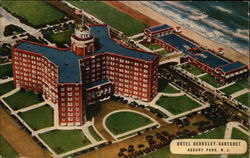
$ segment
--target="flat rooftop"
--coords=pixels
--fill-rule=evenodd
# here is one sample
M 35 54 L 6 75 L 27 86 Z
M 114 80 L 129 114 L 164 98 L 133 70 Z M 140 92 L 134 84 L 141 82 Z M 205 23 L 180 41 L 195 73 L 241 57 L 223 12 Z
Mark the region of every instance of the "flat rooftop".
M 15 46 L 15 48 L 41 54 L 47 58 L 52 62 L 58 66 L 59 72 L 59 82 L 62 83 L 80 83 L 80 81 L 79 59 L 83 58 L 85 56 L 79 56 L 75 55 L 72 51 L 68 50 L 63 50 L 55 48 L 47 47 L 45 46 L 24 41 L 22 41 L 22 42 Z M 106 26 L 93 26 L 92 25 L 91 30 L 92 35 L 96 38 L 99 43 L 99 51 L 98 49 L 96 53 L 89 55 L 91 56 L 95 54 L 106 52 L 108 52 L 120 55 L 143 60 L 150 61 L 154 59 L 157 55 L 137 50 L 129 49 L 123 46 L 122 46 L 109 38 L 109 36 L 108 31 Z
M 151 32 L 155 32 L 158 31 L 169 28 L 171 27 L 166 24 L 164 24 L 162 25 L 156 26 L 148 28 Z
M 133 58 L 135 58 L 148 61 L 151 61 L 158 55 L 154 54 L 145 52 L 138 50 L 130 49 L 125 47 L 121 45 L 109 38 L 108 30 L 106 26 L 92 26 L 91 28 L 91 32 L 92 36 L 96 38 L 99 43 L 99 48 L 96 53 L 99 53 L 108 52 L 116 54 Z
M 218 56 L 213 53 L 208 51 L 201 48 L 201 49 L 204 50 L 201 56 L 201 54 L 192 54 L 187 51 L 188 48 L 198 47 L 200 47 L 196 45 L 187 40 L 180 36 L 176 34 L 169 34 L 171 35 L 167 35 L 159 38 L 161 39 L 161 40 L 167 43 L 181 51 L 185 54 L 186 54 L 194 58 L 195 58 L 205 64 L 210 65 L 208 66 L 214 69 L 217 67 L 228 64 L 230 62 Z
M 78 60 L 83 57 L 79 56 L 75 55 L 75 54 L 68 50 L 62 50 L 54 48 L 52 48 L 40 45 L 27 42 L 24 41 L 17 45 L 16 44 L 16 48 L 23 50 L 34 52 L 40 54 L 41 54 L 58 66 L 59 76 L 59 82 L 62 83 L 80 83 L 80 73 L 78 61 Z
M 221 67 L 222 71 L 226 73 L 227 72 L 240 68 L 246 65 L 244 65 L 244 64 L 238 61 L 236 62 L 235 62 L 225 65 Z

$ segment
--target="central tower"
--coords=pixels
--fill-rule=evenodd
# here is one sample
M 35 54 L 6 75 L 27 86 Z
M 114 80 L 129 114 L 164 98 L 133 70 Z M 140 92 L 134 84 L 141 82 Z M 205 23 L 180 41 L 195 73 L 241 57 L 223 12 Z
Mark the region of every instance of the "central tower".
M 86 56 L 86 55 L 94 53 L 94 39 L 91 33 L 90 27 L 86 26 L 82 21 L 82 24 L 80 24 L 76 25 L 74 34 L 71 37 L 71 51 L 77 55 L 80 56 Z

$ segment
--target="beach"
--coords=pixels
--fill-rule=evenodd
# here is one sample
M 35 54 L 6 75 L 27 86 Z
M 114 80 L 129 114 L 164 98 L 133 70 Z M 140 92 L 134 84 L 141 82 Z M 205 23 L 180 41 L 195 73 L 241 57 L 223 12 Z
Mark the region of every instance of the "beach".
M 141 21 L 150 26 L 153 26 L 159 24 L 166 24 L 175 28 L 175 27 L 180 26 L 182 31 L 181 34 L 191 39 L 200 44 L 200 46 L 216 51 L 218 51 L 219 48 L 223 48 L 225 53 L 224 52 L 224 56 L 233 60 L 234 61 L 239 61 L 245 64 L 249 65 L 249 61 L 248 56 L 245 55 L 235 50 L 234 49 L 219 43 L 210 40 L 189 29 L 184 27 L 177 23 L 172 20 L 171 19 L 161 15 L 153 10 L 145 6 L 139 2 L 137 1 L 105 1 L 105 3 L 110 5 L 128 14 Z

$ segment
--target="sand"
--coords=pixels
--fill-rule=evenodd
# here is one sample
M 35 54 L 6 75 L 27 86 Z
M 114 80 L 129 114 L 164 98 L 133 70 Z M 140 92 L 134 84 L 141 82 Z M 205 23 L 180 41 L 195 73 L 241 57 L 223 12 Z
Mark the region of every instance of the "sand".
M 218 51 L 218 48 L 223 48 L 225 53 L 224 52 L 224 56 L 233 60 L 234 61 L 240 61 L 244 63 L 245 64 L 249 65 L 249 58 L 245 55 L 229 47 L 216 42 L 210 40 L 205 37 L 202 36 L 192 30 L 191 30 L 180 25 L 169 18 L 163 16 L 151 9 L 145 6 L 139 2 L 137 1 L 121 1 L 117 2 L 108 1 L 104 2 L 126 13 L 151 26 L 157 22 L 162 24 L 166 24 L 173 27 L 181 26 L 181 30 L 183 35 L 187 37 L 191 38 L 195 41 L 200 44 L 200 46 L 206 47 L 212 50 Z M 130 9 L 130 10 L 126 9 L 126 7 Z M 132 8 L 135 11 L 131 11 Z M 145 19 L 146 16 L 149 19 Z M 124 5 L 126 6 L 125 8 Z

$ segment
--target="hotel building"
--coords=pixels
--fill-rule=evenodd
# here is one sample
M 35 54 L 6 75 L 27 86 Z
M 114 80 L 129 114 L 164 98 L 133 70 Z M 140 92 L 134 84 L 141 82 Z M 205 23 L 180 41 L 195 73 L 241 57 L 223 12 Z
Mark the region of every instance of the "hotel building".
M 75 32 L 71 37 L 71 49 L 62 49 L 27 41 L 21 41 L 12 48 L 12 62 L 14 82 L 14 86 L 39 93 L 42 93 L 43 97 L 54 103 L 58 108 L 59 126 L 73 126 L 82 125 L 86 120 L 86 106 L 114 94 L 126 96 L 141 100 L 148 102 L 152 100 L 157 93 L 158 77 L 159 55 L 152 53 L 134 49 L 128 48 L 110 38 L 107 25 L 94 25 L 86 26 L 76 27 Z
M 150 43 L 154 43 L 160 46 L 166 50 L 170 52 L 181 52 L 185 55 L 180 59 L 182 63 L 183 62 L 188 62 L 207 73 L 215 77 L 215 80 L 219 83 L 224 84 L 232 82 L 237 80 L 241 78 L 247 78 L 249 70 L 247 65 L 242 63 L 239 61 L 234 62 L 218 54 L 204 48 L 195 43 L 189 39 L 180 34 L 180 30 L 175 30 L 171 27 L 165 24 L 160 25 L 144 29 L 144 41 Z

